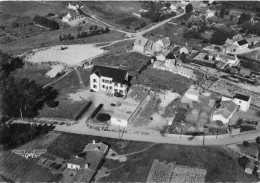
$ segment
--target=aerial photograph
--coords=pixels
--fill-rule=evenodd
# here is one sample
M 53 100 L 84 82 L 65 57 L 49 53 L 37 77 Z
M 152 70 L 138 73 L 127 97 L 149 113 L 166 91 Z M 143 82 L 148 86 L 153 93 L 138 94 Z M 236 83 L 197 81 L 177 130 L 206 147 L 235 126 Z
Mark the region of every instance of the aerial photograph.
M 86 183 L 111 182 L 129 183 L 136 182 L 159 183 L 248 182 L 260 182 L 260 1 L 194 0 L 113 1 L 98 0 L 92 1 L 52 1 L 46 0 L 16 1 L 0 0 L 0 183 L 32 183 L 37 182 Z

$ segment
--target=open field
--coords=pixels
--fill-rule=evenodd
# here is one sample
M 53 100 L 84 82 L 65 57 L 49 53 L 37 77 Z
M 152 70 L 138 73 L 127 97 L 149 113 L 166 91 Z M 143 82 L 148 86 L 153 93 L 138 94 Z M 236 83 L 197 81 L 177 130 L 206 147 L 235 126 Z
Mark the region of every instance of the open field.
M 0 175 L 1 175 L 7 179 L 9 179 L 16 182 L 20 182 L 27 173 L 36 163 L 38 159 L 39 158 L 33 159 L 29 158 L 27 161 L 25 158 L 19 156 L 8 150 L 9 151 L 1 151 L 0 156 Z M 30 142 L 25 144 L 18 148 L 18 149 L 22 150 L 39 149 L 47 149 L 50 144 L 60 135 L 60 133 L 54 132 L 49 132 L 49 133 L 43 136 L 41 136 Z M 41 181 L 45 181 L 48 176 L 44 178 L 46 179 Z M 28 179 L 27 179 L 27 181 L 33 181 Z M 45 169 L 44 171 L 41 173 L 44 173 Z
M 132 84 L 139 84 L 144 85 L 151 88 L 151 89 L 155 91 L 165 90 L 171 90 L 172 92 L 176 92 L 181 95 L 188 89 L 193 82 L 193 81 L 187 78 L 173 73 L 169 71 L 165 71 L 157 69 L 152 69 L 148 67 L 145 71 L 141 73 L 138 77 L 133 79 Z
M 48 149 L 48 152 L 68 159 L 72 155 L 81 152 L 85 145 L 93 140 L 105 142 L 120 155 L 126 154 L 144 149 L 150 147 L 146 151 L 130 155 L 127 155 L 127 161 L 121 163 L 117 160 L 106 160 L 103 166 L 109 169 L 116 168 L 124 164 L 124 166 L 111 172 L 110 176 L 101 179 L 100 182 L 145 182 L 153 159 L 157 159 L 160 161 L 174 162 L 178 165 L 184 165 L 194 167 L 200 167 L 206 169 L 207 173 L 205 179 L 206 182 L 215 182 L 219 181 L 226 182 L 253 182 L 257 180 L 257 178 L 253 176 L 247 176 L 240 167 L 237 162 L 237 159 L 232 157 L 234 154 L 219 147 L 201 147 L 185 146 L 162 144 L 157 144 L 151 147 L 152 143 L 147 143 L 131 141 L 126 141 L 99 137 L 78 135 L 74 134 L 62 133 L 60 137 L 56 139 Z
M 0 17 L 0 25 L 5 25 L 3 24 L 9 23 L 15 20 L 17 17 L 22 16 L 28 16 L 33 17 L 36 15 L 46 16 L 48 13 L 60 14 L 64 14 L 68 12 L 67 6 L 67 2 L 57 2 L 59 1 L 53 2 L 46 2 L 28 1 L 24 2 L 4 1 L 0 3 L 0 9 L 3 13 Z
M 25 60 L 29 62 L 37 63 L 44 62 L 54 62 L 58 61 L 58 62 L 66 64 L 70 66 L 78 65 L 79 64 L 83 61 L 99 55 L 101 55 L 105 53 L 105 51 L 93 45 L 89 44 L 83 44 L 79 45 L 59 45 L 34 51 L 34 52 L 27 55 L 26 54 Z M 67 49 L 62 49 L 60 48 L 65 48 Z
M 55 100 L 59 102 L 59 104 L 56 108 L 51 108 L 46 105 L 44 106 L 42 110 L 39 111 L 39 113 L 38 117 L 54 117 L 61 118 L 74 119 L 74 118 L 78 113 L 86 104 L 86 102 L 82 101 L 74 101 L 69 99 L 69 94 L 72 93 L 76 92 L 78 89 L 82 89 L 82 86 L 80 85 L 77 73 L 73 70 L 69 75 L 64 78 L 51 86 L 58 90 L 59 94 L 57 98 Z M 85 86 L 89 86 L 89 80 L 90 70 L 78 69 L 79 72 L 81 76 Z
M 110 31 L 109 33 L 98 35 L 88 37 L 74 40 L 66 41 L 59 41 L 59 36 L 62 35 L 66 34 L 71 33 L 72 35 L 77 33 L 77 28 L 73 28 L 63 29 L 55 31 L 51 31 L 47 32 L 31 37 L 30 37 L 13 42 L 0 45 L 0 50 L 1 48 L 3 52 L 8 52 L 15 55 L 18 55 L 30 50 L 38 48 L 43 48 L 47 46 L 50 46 L 64 44 L 88 44 L 102 42 L 106 42 L 118 40 L 123 38 L 123 34 L 118 32 Z
M 88 7 L 86 11 L 89 12 L 93 13 L 106 22 L 108 22 L 119 27 L 126 29 L 127 25 L 128 26 L 128 30 L 134 31 L 134 28 L 138 27 L 142 22 L 146 22 L 147 26 L 150 22 L 150 20 L 140 17 L 134 15 L 133 13 L 140 14 L 139 10 L 142 9 L 141 4 L 140 2 L 129 1 L 113 2 L 114 1 L 108 2 L 94 2 L 94 1 L 88 3 Z
M 252 142 L 247 146 L 246 146 L 242 144 L 237 144 L 236 146 L 239 150 L 241 152 L 252 157 L 256 158 L 258 157 L 259 149 L 258 151 L 258 146 L 256 142 Z

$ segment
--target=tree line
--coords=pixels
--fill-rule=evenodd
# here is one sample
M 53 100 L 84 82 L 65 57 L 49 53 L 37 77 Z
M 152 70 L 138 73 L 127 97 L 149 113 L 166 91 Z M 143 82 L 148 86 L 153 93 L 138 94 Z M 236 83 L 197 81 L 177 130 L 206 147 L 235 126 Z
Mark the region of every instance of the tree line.
M 58 30 L 60 28 L 59 25 L 55 20 L 49 19 L 45 17 L 36 15 L 33 19 L 33 23 L 34 22 L 45 27 L 47 27 L 54 30 Z

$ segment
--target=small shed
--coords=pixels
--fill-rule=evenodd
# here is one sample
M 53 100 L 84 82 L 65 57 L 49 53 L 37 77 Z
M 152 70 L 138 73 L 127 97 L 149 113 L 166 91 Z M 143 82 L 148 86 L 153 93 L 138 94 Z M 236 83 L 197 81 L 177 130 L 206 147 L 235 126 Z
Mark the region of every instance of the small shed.
M 255 164 L 253 162 L 249 161 L 248 161 L 245 167 L 245 173 L 250 174 L 252 174 L 254 170 L 255 166 Z

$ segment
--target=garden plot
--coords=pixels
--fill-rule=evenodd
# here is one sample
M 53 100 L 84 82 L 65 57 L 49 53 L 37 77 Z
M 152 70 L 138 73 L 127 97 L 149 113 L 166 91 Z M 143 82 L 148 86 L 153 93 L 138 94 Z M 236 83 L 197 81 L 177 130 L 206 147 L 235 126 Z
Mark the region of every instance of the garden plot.
M 82 61 L 96 57 L 105 53 L 106 51 L 94 46 L 93 44 L 85 44 L 81 45 L 62 45 L 54 46 L 42 49 L 35 50 L 31 53 L 26 56 L 24 60 L 35 63 L 48 62 L 60 62 L 66 64 L 70 66 L 75 66 L 81 63 Z

